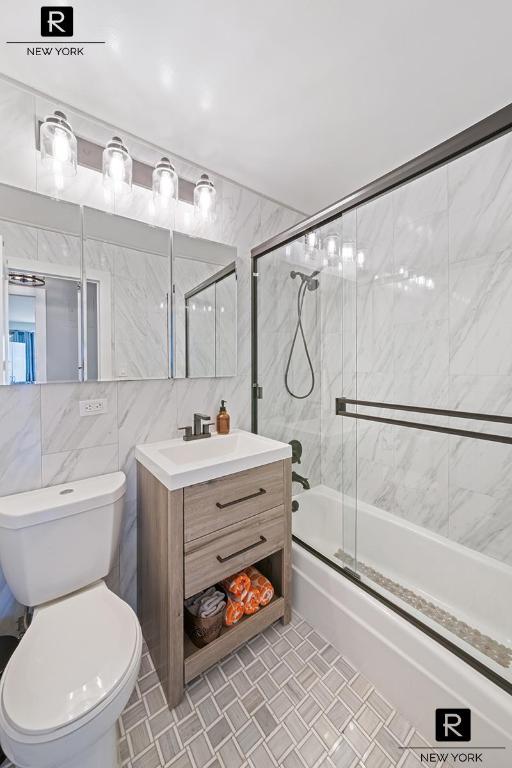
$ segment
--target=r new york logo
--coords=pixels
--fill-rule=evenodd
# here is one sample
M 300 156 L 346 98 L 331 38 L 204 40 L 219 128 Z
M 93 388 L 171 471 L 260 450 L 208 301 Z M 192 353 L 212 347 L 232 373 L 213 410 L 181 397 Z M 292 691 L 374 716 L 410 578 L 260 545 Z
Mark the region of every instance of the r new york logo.
M 467 742 L 471 740 L 471 713 L 470 709 L 436 709 L 435 716 L 435 737 L 437 742 Z
M 73 37 L 73 7 L 69 6 L 43 6 L 41 9 L 41 37 L 48 37 L 52 38 L 59 37 Z
M 507 748 L 500 745 L 481 744 L 464 746 L 470 742 L 472 737 L 471 718 L 471 710 L 467 708 L 437 708 L 435 712 L 435 737 L 436 745 L 420 746 L 410 745 L 402 749 L 414 751 L 421 765 L 438 766 L 449 766 L 453 768 L 457 766 L 479 765 L 483 768 L 497 768 L 505 765 L 500 754 Z
M 68 40 L 74 36 L 74 8 L 70 6 L 40 6 L 40 34 L 41 40 L 7 40 L 6 44 L 25 46 L 25 55 L 30 56 L 52 56 L 57 57 L 84 56 L 88 45 L 104 45 L 106 41 L 81 41 Z

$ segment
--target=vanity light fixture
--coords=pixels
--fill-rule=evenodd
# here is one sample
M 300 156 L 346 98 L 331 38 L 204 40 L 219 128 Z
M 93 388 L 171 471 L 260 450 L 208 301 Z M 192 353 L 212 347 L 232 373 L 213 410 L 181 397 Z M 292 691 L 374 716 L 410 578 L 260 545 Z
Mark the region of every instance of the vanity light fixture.
M 53 114 L 46 117 L 40 128 L 40 149 L 42 166 L 53 175 L 56 189 L 60 192 L 63 188 L 65 178 L 73 178 L 77 172 L 77 140 L 65 114 L 56 109 Z
M 121 197 L 131 192 L 132 186 L 132 159 L 125 145 L 120 137 L 114 136 L 107 144 L 103 152 L 102 170 L 104 187 L 107 193 L 111 193 L 116 198 Z
M 168 209 L 171 205 L 178 197 L 178 176 L 168 157 L 162 157 L 160 161 L 155 166 L 152 176 L 152 180 L 153 200 L 157 209 Z
M 194 193 L 194 205 L 197 216 L 204 221 L 211 221 L 215 218 L 216 198 L 216 190 L 214 184 L 206 173 L 203 173 L 195 186 Z

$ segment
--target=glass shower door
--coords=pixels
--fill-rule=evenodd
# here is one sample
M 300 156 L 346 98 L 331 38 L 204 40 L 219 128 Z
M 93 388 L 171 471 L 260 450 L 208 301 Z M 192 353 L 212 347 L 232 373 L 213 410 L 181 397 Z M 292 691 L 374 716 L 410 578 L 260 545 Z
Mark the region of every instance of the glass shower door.
M 334 406 L 344 374 L 344 340 L 342 329 L 345 286 L 350 276 L 344 266 L 348 252 L 340 220 L 322 230 L 307 234 L 288 244 L 259 257 L 253 263 L 255 276 L 257 381 L 253 382 L 258 397 L 256 401 L 256 429 L 258 433 L 292 444 L 292 485 L 293 503 L 292 530 L 294 537 L 307 547 L 340 566 L 354 570 L 356 566 L 356 494 L 350 475 L 351 469 L 344 443 L 355 445 L 353 432 L 357 428 L 336 417 Z M 356 365 L 346 349 L 347 364 Z M 347 368 L 348 379 L 354 379 L 352 372 Z M 350 284 L 346 289 L 347 298 L 351 291 Z

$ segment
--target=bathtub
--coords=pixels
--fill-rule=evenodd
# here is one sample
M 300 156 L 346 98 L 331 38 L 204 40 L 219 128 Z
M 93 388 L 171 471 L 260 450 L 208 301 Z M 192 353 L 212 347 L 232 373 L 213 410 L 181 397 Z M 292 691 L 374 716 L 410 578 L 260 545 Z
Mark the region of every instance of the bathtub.
M 374 683 L 395 707 L 436 746 L 434 728 L 435 708 L 468 707 L 472 710 L 472 740 L 468 746 L 499 746 L 507 749 L 483 753 L 483 768 L 509 768 L 512 764 L 512 697 L 447 649 L 294 541 L 293 548 L 293 606 L 326 636 L 337 650 Z M 495 637 L 510 638 L 510 569 L 506 566 L 369 505 L 359 502 L 357 520 L 358 560 L 437 603 Z M 300 508 L 293 515 L 293 534 L 335 562 L 344 565 L 333 554 L 344 544 L 349 552 L 353 538 L 354 507 L 349 499 L 342 508 L 340 495 L 331 489 L 320 486 L 295 496 Z M 467 646 L 466 650 L 505 677 L 511 673 L 489 663 L 489 659 Z M 397 603 L 401 602 L 365 578 L 367 583 Z M 439 631 L 439 627 L 417 612 L 417 617 Z M 402 602 L 410 614 L 415 611 Z
M 342 494 L 321 485 L 295 496 L 300 508 L 293 515 L 293 534 L 338 564 L 344 563 L 333 555 L 340 548 L 353 556 L 355 540 L 358 561 L 396 582 L 503 644 L 512 648 L 512 610 L 504 610 L 505 606 L 509 606 L 512 593 L 512 567 L 364 502 L 359 501 L 357 507 L 357 530 L 354 500 L 346 497 L 342 504 Z M 493 665 L 497 672 L 506 676 L 503 669 Z M 416 610 L 417 617 L 425 621 L 426 617 Z M 400 605 L 410 610 L 410 606 L 400 600 Z M 512 667 L 508 673 L 512 682 Z M 486 658 L 479 656 L 480 660 L 488 662 Z

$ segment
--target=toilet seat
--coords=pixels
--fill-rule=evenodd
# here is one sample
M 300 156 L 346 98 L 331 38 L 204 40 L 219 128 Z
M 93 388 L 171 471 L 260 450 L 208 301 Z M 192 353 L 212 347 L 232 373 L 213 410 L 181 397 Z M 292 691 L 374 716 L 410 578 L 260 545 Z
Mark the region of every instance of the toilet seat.
M 125 684 L 137 674 L 141 650 L 141 632 L 136 616 L 128 605 L 109 590 L 102 581 L 93 586 L 37 608 L 32 623 L 9 662 L 3 675 L 0 686 L 0 706 L 2 719 L 16 735 L 18 741 L 33 742 L 53 741 L 79 729 L 98 716 L 111 704 Z

